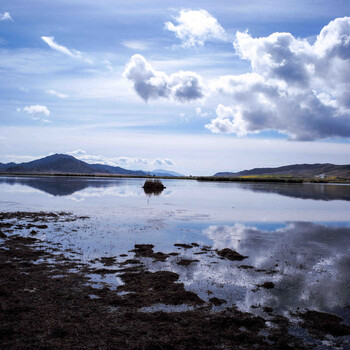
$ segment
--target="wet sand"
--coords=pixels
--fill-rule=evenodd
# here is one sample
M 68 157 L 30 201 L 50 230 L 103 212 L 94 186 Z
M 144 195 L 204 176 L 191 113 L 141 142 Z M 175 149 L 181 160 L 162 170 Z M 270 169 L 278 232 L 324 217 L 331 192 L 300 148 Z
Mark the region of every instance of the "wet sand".
M 178 243 L 170 253 L 157 252 L 152 244 L 138 244 L 123 257 L 99 257 L 97 262 L 83 263 L 74 251 L 66 252 L 59 243 L 53 244 L 36 238 L 37 233 L 45 230 L 47 224 L 53 222 L 63 226 L 66 221 L 85 220 L 67 213 L 38 213 L 16 212 L 12 213 L 0 213 L 0 272 L 1 276 L 0 295 L 0 348 L 5 349 L 211 349 L 295 349 L 349 347 L 348 338 L 344 337 L 350 335 L 350 328 L 337 316 L 310 310 L 291 310 L 288 316 L 275 314 L 273 308 L 265 307 L 262 316 L 240 311 L 236 307 L 216 308 L 227 302 L 213 295 L 206 301 L 193 292 L 186 289 L 183 283 L 179 282 L 179 274 L 162 269 L 162 264 L 175 256 L 183 270 L 199 261 L 185 258 L 184 252 L 195 247 L 199 249 L 199 253 L 216 255 L 218 261 L 225 259 L 238 262 L 243 270 L 254 268 L 243 264 L 244 256 L 232 250 L 216 250 L 196 243 L 188 244 Z M 91 275 L 107 275 L 117 276 L 122 281 L 116 288 L 105 283 L 95 284 L 91 279 Z M 255 288 L 274 289 L 274 282 L 267 281 Z M 155 266 L 151 269 L 142 262 L 147 258 Z

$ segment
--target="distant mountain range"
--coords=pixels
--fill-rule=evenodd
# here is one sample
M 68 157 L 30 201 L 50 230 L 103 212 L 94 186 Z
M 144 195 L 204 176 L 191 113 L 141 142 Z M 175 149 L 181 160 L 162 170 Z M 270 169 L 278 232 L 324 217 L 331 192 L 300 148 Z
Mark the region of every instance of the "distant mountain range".
M 158 169 L 151 171 L 150 174 L 153 175 L 161 177 L 163 176 L 168 177 L 182 177 L 185 175 L 172 171 L 170 171 L 162 169 Z
M 64 154 L 55 154 L 36 160 L 17 164 L 13 162 L 5 164 L 0 162 L 0 172 L 5 173 L 44 173 L 89 174 L 104 174 L 123 175 L 146 176 L 152 175 L 162 177 L 181 177 L 185 175 L 179 173 L 162 169 L 157 169 L 149 172 L 140 170 L 130 170 L 115 166 L 100 164 L 90 164 L 83 161 L 79 160 L 72 156 Z M 285 175 L 297 177 L 326 177 L 333 176 L 345 178 L 350 178 L 350 165 L 337 165 L 326 163 L 324 164 L 297 164 L 272 168 L 255 168 L 250 170 L 246 170 L 238 172 L 218 172 L 213 176 L 230 177 L 265 175 Z
M 140 170 L 137 171 L 129 170 L 119 167 L 100 164 L 89 164 L 83 161 L 79 160 L 72 156 L 63 154 L 57 154 L 49 156 L 36 160 L 17 164 L 12 162 L 7 164 L 0 163 L 0 171 L 10 173 L 60 173 L 83 174 L 109 174 L 145 176 L 149 174 Z
M 213 176 L 230 177 L 265 175 L 286 175 L 298 177 L 326 177 L 335 176 L 345 178 L 350 178 L 350 165 L 337 165 L 326 163 L 322 164 L 318 163 L 316 164 L 297 164 L 279 167 L 271 168 L 255 168 L 250 170 L 246 170 L 238 172 L 218 172 Z
M 104 174 L 123 175 L 146 176 L 150 175 L 161 176 L 184 176 L 175 172 L 159 169 L 157 169 L 151 172 L 139 170 L 128 170 L 120 167 L 101 164 L 90 164 L 83 161 L 79 160 L 72 156 L 63 154 L 56 154 L 36 160 L 17 164 L 13 162 L 5 164 L 0 162 L 0 172 L 13 173 L 56 173 L 79 174 Z

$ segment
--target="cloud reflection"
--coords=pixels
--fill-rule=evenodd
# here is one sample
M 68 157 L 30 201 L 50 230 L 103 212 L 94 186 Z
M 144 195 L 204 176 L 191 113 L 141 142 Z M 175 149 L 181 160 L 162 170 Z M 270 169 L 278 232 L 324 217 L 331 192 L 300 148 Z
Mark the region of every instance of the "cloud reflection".
M 328 312 L 347 307 L 350 299 L 350 258 L 349 254 L 350 244 L 350 226 L 332 226 L 303 222 L 292 222 L 271 230 L 240 224 L 229 226 L 210 226 L 202 231 L 211 241 L 214 249 L 230 248 L 250 257 L 242 262 L 234 262 L 220 259 L 214 251 L 201 255 L 195 255 L 196 250 L 189 250 L 185 252 L 186 258 L 201 259 L 199 263 L 193 263 L 185 268 L 173 263 L 167 267 L 181 275 L 181 280 L 188 289 L 198 293 L 201 297 L 206 299 L 210 298 L 208 291 L 213 293 L 216 297 L 225 299 L 229 303 L 237 305 L 240 309 L 252 311 L 251 306 L 269 306 L 279 312 L 285 312 L 299 308 L 315 309 Z M 269 280 L 275 284 L 275 288 L 269 290 L 256 287 Z M 251 266 L 251 268 L 238 268 L 242 265 Z M 262 312 L 260 307 L 255 312 Z

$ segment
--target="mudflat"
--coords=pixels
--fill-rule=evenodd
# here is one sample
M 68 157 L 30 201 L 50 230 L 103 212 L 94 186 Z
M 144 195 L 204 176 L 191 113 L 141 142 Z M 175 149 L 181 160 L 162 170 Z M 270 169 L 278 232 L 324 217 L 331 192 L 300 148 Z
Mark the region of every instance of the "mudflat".
M 310 310 L 291 312 L 287 315 L 276 314 L 272 308 L 264 307 L 264 317 L 240 311 L 233 306 L 215 309 L 226 302 L 213 295 L 207 301 L 202 300 L 196 293 L 186 290 L 177 273 L 161 269 L 170 257 L 178 259 L 178 263 L 185 269 L 192 264 L 197 264 L 198 260 L 189 261 L 181 257 L 184 251 L 195 247 L 209 254 L 216 254 L 218 259 L 230 259 L 239 252 L 227 254 L 194 244 L 173 247 L 179 250 L 172 253 L 155 252 L 152 244 L 137 244 L 132 251 L 134 258 L 102 257 L 98 259 L 103 268 L 96 268 L 93 263 L 83 263 L 73 250 L 68 252 L 58 243 L 52 243 L 36 238 L 37 230 L 45 230 L 45 224 L 52 222 L 61 225 L 71 221 L 85 219 L 68 213 L 15 212 L 0 214 L 1 223 L 0 266 L 1 283 L 0 290 L 0 347 L 4 349 L 67 349 L 77 348 L 116 349 L 306 349 L 316 346 L 345 347 L 350 333 L 350 327 L 338 316 Z M 112 274 L 121 279 L 122 283 L 115 288 L 106 284 L 96 286 L 90 279 L 91 274 Z M 269 281 L 256 287 L 271 289 L 275 286 Z

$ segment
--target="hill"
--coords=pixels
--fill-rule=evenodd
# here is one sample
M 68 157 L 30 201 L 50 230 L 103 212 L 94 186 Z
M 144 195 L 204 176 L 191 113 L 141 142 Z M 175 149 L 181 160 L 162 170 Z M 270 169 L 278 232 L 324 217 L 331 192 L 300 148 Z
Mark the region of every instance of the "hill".
M 13 162 L 10 163 L 0 163 L 0 171 L 3 171 L 12 166 L 14 166 L 17 164 Z
M 300 177 L 328 177 L 333 176 L 345 178 L 350 178 L 350 165 L 337 165 L 326 163 L 322 164 L 319 163 L 315 164 L 297 164 L 273 168 L 255 168 L 250 170 L 246 170 L 238 172 L 219 172 L 213 176 L 230 177 L 248 176 L 269 175 L 276 175 Z
M 99 164 L 89 164 L 83 161 L 79 160 L 72 156 L 63 154 L 56 154 L 33 161 L 21 163 L 20 164 L 12 163 L 4 164 L 0 162 L 0 171 L 10 173 L 60 173 L 83 174 L 110 174 L 143 176 L 148 174 L 146 172 L 129 170 L 123 168 Z
M 162 169 L 157 169 L 152 171 L 151 170 L 150 174 L 153 175 L 161 177 L 182 177 L 185 175 L 176 172 Z

